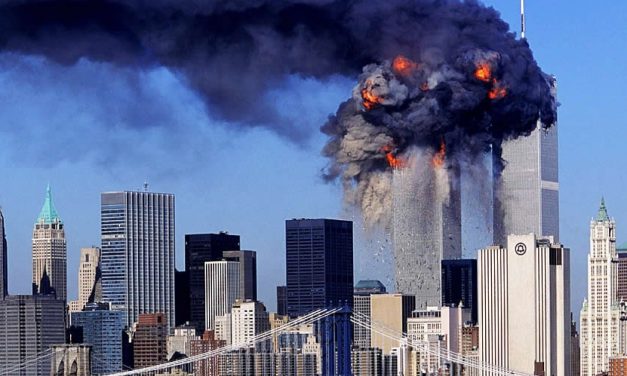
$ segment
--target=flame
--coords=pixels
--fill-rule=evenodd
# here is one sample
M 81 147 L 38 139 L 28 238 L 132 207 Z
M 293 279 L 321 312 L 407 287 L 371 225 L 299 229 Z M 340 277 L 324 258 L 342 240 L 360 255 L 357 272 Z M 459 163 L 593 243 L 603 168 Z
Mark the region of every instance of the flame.
M 372 81 L 367 80 L 363 89 L 361 89 L 361 94 L 363 101 L 362 103 L 366 110 L 370 110 L 378 104 L 382 103 L 383 99 L 372 92 Z
M 507 89 L 501 86 L 500 85 L 496 80 L 493 80 L 493 85 L 492 89 L 488 92 L 488 97 L 493 100 L 497 99 L 501 99 L 507 95 Z
M 394 71 L 399 74 L 403 76 L 409 76 L 418 66 L 418 64 L 402 55 L 398 55 L 393 61 L 392 66 Z
M 403 159 L 396 156 L 393 149 L 391 145 L 385 145 L 385 146 L 381 148 L 381 151 L 386 154 L 385 155 L 387 161 L 390 167 L 394 169 L 398 169 L 406 167 L 406 161 Z
M 474 75 L 476 79 L 486 82 L 490 82 L 492 77 L 492 75 L 491 66 L 486 62 L 481 62 L 477 64 L 476 69 Z
M 439 149 L 434 155 L 432 159 L 432 163 L 433 167 L 437 168 L 441 168 L 444 164 L 446 155 L 446 146 L 443 138 L 442 138 L 440 143 L 440 147 Z

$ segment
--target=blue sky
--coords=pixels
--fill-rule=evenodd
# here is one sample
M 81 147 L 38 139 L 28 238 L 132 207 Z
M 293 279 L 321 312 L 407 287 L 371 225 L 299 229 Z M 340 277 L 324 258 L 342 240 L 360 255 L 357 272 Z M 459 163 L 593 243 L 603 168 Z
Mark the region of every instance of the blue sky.
M 272 309 L 275 305 L 274 286 L 284 282 L 284 219 L 297 217 L 353 217 L 341 209 L 341 192 L 338 186 L 322 183 L 319 172 L 326 164 L 319 151 L 325 139 L 317 130 L 329 114 L 335 111 L 338 103 L 349 96 L 353 82 L 338 76 L 322 82 L 292 76 L 268 98 L 287 117 L 311 130 L 307 139 L 297 144 L 260 128 L 243 129 L 213 118 L 179 77 L 160 66 L 138 71 L 82 60 L 70 67 L 55 65 L 37 57 L 26 57 L 0 53 L 0 204 L 5 215 L 9 249 L 10 293 L 29 293 L 31 280 L 31 230 L 43 202 L 46 183 L 51 183 L 57 209 L 65 223 L 68 242 L 68 297 L 75 298 L 79 248 L 99 244 L 99 195 L 101 191 L 137 189 L 147 180 L 152 190 L 176 193 L 177 266 L 183 267 L 183 234 L 224 230 L 241 235 L 244 248 L 258 251 L 259 296 Z M 627 217 L 627 181 L 625 147 L 627 140 L 627 56 L 627 3 L 613 0 L 593 3 L 580 1 L 527 1 L 528 39 L 542 69 L 558 77 L 559 114 L 561 241 L 571 249 L 573 310 L 577 316 L 585 293 L 589 221 L 596 214 L 601 196 L 605 196 L 610 215 L 617 219 L 619 243 L 627 241 L 623 224 Z M 503 18 L 518 30 L 518 0 L 487 1 L 503 14 Z M 357 242 L 356 278 L 368 277 L 363 256 L 379 246 L 362 240 Z

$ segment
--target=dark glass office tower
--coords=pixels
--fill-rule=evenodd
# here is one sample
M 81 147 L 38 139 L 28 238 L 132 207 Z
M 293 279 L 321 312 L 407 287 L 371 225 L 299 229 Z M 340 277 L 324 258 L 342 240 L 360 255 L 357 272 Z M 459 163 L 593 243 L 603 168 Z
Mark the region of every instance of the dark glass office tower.
M 287 287 L 285 286 L 277 286 L 276 288 L 277 304 L 277 314 L 282 315 L 287 315 Z
M 240 291 L 239 296 L 244 300 L 257 300 L 257 284 L 256 261 L 256 251 L 244 250 L 234 251 L 230 250 L 222 252 L 222 260 L 227 261 L 235 261 L 240 263 Z
M 442 260 L 442 302 L 443 306 L 458 305 L 461 301 L 464 306 L 471 309 L 471 317 L 473 322 L 476 323 L 478 318 L 477 313 L 477 261 L 474 259 L 456 259 L 454 260 Z
M 353 299 L 353 242 L 352 221 L 347 221 L 324 219 L 294 219 L 286 221 L 286 270 L 287 292 L 287 309 L 290 317 L 297 317 L 317 309 L 333 305 L 347 304 L 352 307 Z
M 200 334 L 205 331 L 205 293 L 204 266 L 205 262 L 214 261 L 218 261 L 222 259 L 224 251 L 240 250 L 240 239 L 239 235 L 233 235 L 223 232 L 216 234 L 189 234 L 185 235 L 185 269 L 189 279 L 189 284 L 190 324 L 195 327 Z

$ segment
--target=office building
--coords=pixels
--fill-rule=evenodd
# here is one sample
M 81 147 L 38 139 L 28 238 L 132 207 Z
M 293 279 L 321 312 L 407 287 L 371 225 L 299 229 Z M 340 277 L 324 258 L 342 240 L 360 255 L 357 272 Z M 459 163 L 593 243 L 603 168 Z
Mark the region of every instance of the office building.
M 78 283 L 78 300 L 69 302 L 70 308 L 70 312 L 77 312 L 82 310 L 89 301 L 90 297 L 94 291 L 100 260 L 100 249 L 95 247 L 90 248 L 82 248 L 81 251 L 79 264 Z
M 134 368 L 142 368 L 160 364 L 167 362 L 167 341 L 168 329 L 166 316 L 162 313 L 155 313 L 153 314 L 140 314 L 137 321 L 133 338 L 133 350 Z
M 71 313 L 71 319 L 73 327 L 82 329 L 82 343 L 91 345 L 91 353 L 93 357 L 92 370 L 93 374 L 105 374 L 117 372 L 122 370 L 122 334 L 124 326 L 124 312 L 110 310 L 108 303 L 87 303 L 83 311 Z
M 191 319 L 189 301 L 189 279 L 187 271 L 181 271 L 175 270 L 175 323 L 177 327 L 189 323 Z
M 477 267 L 475 259 L 459 259 L 455 260 L 442 260 L 442 306 L 458 306 L 461 302 L 465 308 L 469 308 L 472 314 L 470 320 L 475 323 L 477 322 L 477 306 L 476 302 L 477 292 Z
M 570 340 L 571 356 L 571 371 L 572 375 L 580 375 L 580 364 L 581 360 L 580 355 L 580 337 L 578 332 L 576 323 L 573 318 L 571 312 L 571 336 Z
M 174 295 L 175 261 L 175 199 L 173 194 L 125 191 L 101 193 L 101 260 L 103 300 L 112 304 L 112 309 L 126 312 L 125 325 L 130 326 L 137 321 L 139 314 L 161 312 L 165 314 L 169 328 L 174 326 L 175 304 Z
M 8 262 L 8 247 L 6 237 L 4 221 L 4 216 L 0 207 L 0 300 L 4 299 L 4 297 L 8 295 L 8 272 L 7 268 Z
M 190 355 L 193 356 L 201 354 L 226 346 L 226 343 L 215 338 L 213 331 L 205 331 L 200 339 L 195 339 L 190 342 Z M 194 363 L 194 371 L 196 376 L 218 376 L 218 361 L 217 357 L 211 357 L 195 362 Z
M 52 346 L 51 371 L 53 376 L 92 376 L 91 355 L 91 345 L 73 344 L 59 344 Z
M 229 261 L 214 261 L 205 263 L 205 310 L 206 314 L 205 321 L 207 329 L 215 329 L 215 317 L 224 315 L 230 313 L 232 305 L 236 300 L 241 298 L 240 293 L 240 267 L 239 262 Z
M 238 300 L 232 305 L 231 316 L 232 340 L 232 345 L 238 345 L 246 343 L 250 341 L 256 336 L 268 331 L 270 328 L 269 316 L 263 303 L 249 300 Z
M 616 356 L 609 357 L 609 369 L 608 376 L 622 376 L 627 375 L 627 355 L 620 355 Z
M 287 315 L 287 287 L 285 286 L 277 286 L 276 288 L 277 304 L 277 314 L 282 315 Z
M 354 376 L 365 376 L 382 375 L 382 353 L 381 349 L 375 348 L 353 348 L 351 356 L 352 370 Z
M 542 125 L 539 121 L 535 130 L 528 136 L 505 141 L 502 146 L 502 152 L 500 157 L 503 161 L 501 171 L 501 164 L 495 163 L 494 176 L 498 177 L 494 185 L 494 244 L 506 244 L 508 234 L 523 234 L 534 233 L 543 236 L 553 236 L 555 242 L 559 242 L 559 193 L 558 170 L 558 125 L 554 124 L 547 130 L 543 129 Z M 552 79 L 553 95 L 556 96 L 555 80 Z M 498 153 L 494 153 L 493 158 L 499 158 Z
M 353 307 L 353 311 L 357 314 L 363 315 L 369 319 L 371 317 L 370 312 L 370 294 L 381 294 L 387 292 L 385 287 L 379 280 L 361 280 L 354 286 Z M 354 346 L 365 349 L 370 348 L 370 329 L 357 325 L 353 325 L 353 342 Z
M 353 305 L 353 239 L 352 222 L 348 221 L 325 219 L 295 219 L 286 221 L 286 271 L 288 316 L 293 317 L 300 316 L 321 308 L 325 308 L 331 305 Z
M 32 274 L 33 294 L 54 294 L 58 299 L 66 300 L 67 296 L 67 255 L 64 225 L 57 213 L 53 203 L 50 186 L 48 186 L 43 207 L 34 225 L 32 243 L 32 259 L 33 267 Z
M 617 280 L 616 229 L 614 220 L 609 217 L 603 199 L 597 217 L 590 222 L 590 251 L 588 255 L 588 293 L 583 305 L 580 315 L 580 352 L 581 364 L 580 371 L 582 376 L 594 376 L 609 371 L 609 358 L 619 354 L 620 348 L 620 309 L 617 303 Z
M 240 250 L 240 237 L 237 235 L 232 235 L 225 232 L 221 232 L 217 234 L 189 234 L 185 235 L 185 268 L 189 281 L 189 306 L 190 324 L 196 327 L 198 332 L 203 332 L 207 326 L 205 322 L 205 262 L 218 261 L 222 260 L 222 252 L 233 250 Z
M 194 327 L 186 325 L 174 327 L 174 333 L 167 336 L 167 359 L 171 361 L 174 356 L 191 356 L 191 342 L 200 338 L 200 337 L 196 335 L 196 331 Z
M 461 231 L 461 191 L 459 187 L 459 168 L 452 166 L 433 167 L 430 155 L 427 161 L 422 155 L 416 155 L 405 168 L 394 169 L 392 183 L 392 207 L 393 245 L 395 265 L 396 292 L 416 296 L 416 307 L 441 306 L 441 260 L 446 259 L 458 259 L 462 257 Z
M 548 374 L 558 376 L 570 375 L 570 257 L 570 251 L 559 244 L 553 243 L 551 238 L 538 238 L 533 234 L 526 235 L 512 235 L 508 237 L 507 247 L 495 246 L 479 250 L 477 263 L 478 281 L 478 311 L 480 334 L 479 343 L 480 361 L 485 364 L 489 364 L 531 374 Z
M 407 333 L 407 320 L 416 307 L 415 296 L 411 295 L 393 294 L 376 294 L 371 296 L 370 308 L 371 314 L 371 321 L 373 325 L 378 324 L 397 332 Z M 398 347 L 398 341 L 391 339 L 376 332 L 373 327 L 370 334 L 371 342 L 370 347 L 382 349 L 384 355 L 389 355 L 394 347 Z
M 616 300 L 619 301 L 623 300 L 623 301 L 627 302 L 627 242 L 621 246 L 616 248 L 617 275 Z
M 411 341 L 422 342 L 428 342 L 434 345 L 436 351 L 440 349 L 455 353 L 462 353 L 463 342 L 462 331 L 466 322 L 470 321 L 471 315 L 471 310 L 458 305 L 458 307 L 428 307 L 427 309 L 415 310 L 407 320 L 407 333 L 408 337 Z M 444 365 L 439 357 L 421 351 L 419 363 L 425 372 L 433 373 L 442 370 Z M 451 365 L 455 367 L 458 365 Z
M 52 345 L 65 343 L 65 302 L 50 295 L 13 295 L 5 298 L 0 304 L 0 355 L 0 370 L 10 370 L 12 376 L 48 375 L 50 371 L 50 361 L 29 363 L 18 370 L 13 368 L 24 364 L 27 360 L 35 358 L 42 352 L 48 350 Z
M 232 250 L 222 252 L 222 260 L 227 261 L 234 261 L 239 263 L 240 267 L 240 291 L 239 295 L 242 300 L 257 300 L 257 278 L 256 255 L 256 251 L 246 250 Z

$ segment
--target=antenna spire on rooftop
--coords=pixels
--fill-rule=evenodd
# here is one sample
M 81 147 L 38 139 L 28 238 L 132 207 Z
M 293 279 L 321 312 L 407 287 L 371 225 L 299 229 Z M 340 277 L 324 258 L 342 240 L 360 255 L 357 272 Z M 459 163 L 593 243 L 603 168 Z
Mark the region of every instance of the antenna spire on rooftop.
M 525 12 L 524 0 L 521 0 L 520 4 L 521 10 L 521 39 L 526 39 L 525 35 L 526 31 L 526 27 Z

